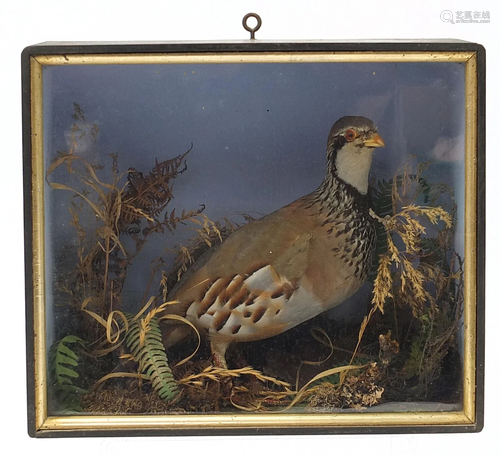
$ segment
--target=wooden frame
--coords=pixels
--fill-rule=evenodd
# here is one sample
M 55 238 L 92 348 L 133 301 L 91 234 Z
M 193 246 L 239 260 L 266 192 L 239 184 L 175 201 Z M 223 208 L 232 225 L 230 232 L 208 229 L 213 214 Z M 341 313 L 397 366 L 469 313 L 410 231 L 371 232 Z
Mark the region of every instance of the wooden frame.
M 22 55 L 23 77 L 23 116 L 24 140 L 26 287 L 28 389 L 28 418 L 30 435 L 38 437 L 61 436 L 204 434 L 359 433 L 450 432 L 481 431 L 483 423 L 484 332 L 484 311 L 485 145 L 484 141 L 485 89 L 485 51 L 480 45 L 458 41 L 408 42 L 351 43 L 329 42 L 268 43 L 264 42 L 210 43 L 118 44 L 49 43 L 28 47 Z M 452 411 L 378 412 L 373 408 L 367 412 L 345 413 L 268 413 L 230 412 L 211 414 L 198 413 L 185 415 L 51 415 L 48 408 L 47 327 L 46 211 L 48 186 L 47 173 L 48 151 L 44 149 L 44 120 L 47 115 L 44 104 L 44 68 L 78 65 L 141 65 L 202 64 L 284 63 L 292 65 L 303 63 L 385 63 L 453 62 L 463 64 L 465 81 L 464 109 L 465 115 L 465 144 L 464 249 L 466 258 L 464 270 L 463 356 L 461 409 Z

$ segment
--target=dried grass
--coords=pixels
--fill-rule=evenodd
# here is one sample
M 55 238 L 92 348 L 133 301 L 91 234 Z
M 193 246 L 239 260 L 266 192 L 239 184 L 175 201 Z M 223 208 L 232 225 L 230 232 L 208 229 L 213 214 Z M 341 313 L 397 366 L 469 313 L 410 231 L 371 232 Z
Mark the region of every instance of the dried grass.
M 57 276 L 58 289 L 66 295 L 73 308 L 83 310 L 92 317 L 82 329 L 91 343 L 101 339 L 103 325 L 96 315 L 106 320 L 111 313 L 121 307 L 122 291 L 129 267 L 152 234 L 175 230 L 179 224 L 194 219 L 200 215 L 203 208 L 187 211 L 183 210 L 180 216 L 173 210 L 168 212 L 168 205 L 173 197 L 173 182 L 186 168 L 186 158 L 191 149 L 175 158 L 156 163 L 148 175 L 131 168 L 124 172 L 119 171 L 117 154 L 110 154 L 111 164 L 106 182 L 104 176 L 103 166 L 92 164 L 78 154 L 78 139 L 89 132 L 79 129 L 80 122 L 86 122 L 83 110 L 76 103 L 73 117 L 76 121 L 71 131 L 70 149 L 65 152 L 60 152 L 47 169 L 46 178 L 51 189 L 69 192 L 74 196 L 69 202 L 70 223 L 75 229 L 77 242 L 76 253 L 77 259 L 75 268 L 64 272 L 65 277 Z M 151 279 L 143 294 L 142 305 L 146 302 L 154 277 L 162 265 L 160 260 L 152 264 Z M 131 237 L 136 250 L 128 251 L 124 245 L 123 236 Z M 98 132 L 98 126 L 90 130 L 94 140 Z M 64 183 L 57 180 L 64 179 Z

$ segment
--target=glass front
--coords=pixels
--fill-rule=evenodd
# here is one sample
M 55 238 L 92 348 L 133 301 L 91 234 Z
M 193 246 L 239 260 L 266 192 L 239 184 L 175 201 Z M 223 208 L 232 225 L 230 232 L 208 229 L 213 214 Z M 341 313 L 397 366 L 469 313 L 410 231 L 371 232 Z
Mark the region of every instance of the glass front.
M 465 99 L 465 71 L 462 63 L 221 63 L 102 65 L 46 65 L 43 69 L 47 337 L 49 378 L 49 414 L 157 414 L 284 411 L 295 412 L 449 411 L 462 409 L 464 215 Z

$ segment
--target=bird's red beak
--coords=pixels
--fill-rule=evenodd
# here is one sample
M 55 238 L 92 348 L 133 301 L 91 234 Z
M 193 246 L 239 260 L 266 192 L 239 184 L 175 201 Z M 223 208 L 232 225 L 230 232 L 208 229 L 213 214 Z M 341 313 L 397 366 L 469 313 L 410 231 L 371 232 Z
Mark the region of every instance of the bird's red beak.
M 364 145 L 370 147 L 385 147 L 385 144 L 383 140 L 379 134 L 375 134 L 373 137 L 364 141 L 363 142 Z

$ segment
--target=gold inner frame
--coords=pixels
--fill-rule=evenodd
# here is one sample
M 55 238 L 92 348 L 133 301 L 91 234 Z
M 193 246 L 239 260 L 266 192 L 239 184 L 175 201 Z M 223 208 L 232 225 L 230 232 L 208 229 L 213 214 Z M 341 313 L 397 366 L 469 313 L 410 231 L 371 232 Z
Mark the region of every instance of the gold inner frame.
M 30 58 L 31 112 L 32 207 L 33 229 L 33 294 L 35 373 L 35 426 L 37 431 L 58 430 L 80 430 L 171 429 L 175 430 L 198 429 L 278 428 L 307 427 L 332 428 L 362 426 L 389 426 L 393 427 L 443 425 L 473 425 L 475 421 L 476 355 L 476 259 L 477 157 L 478 153 L 477 144 L 477 95 L 478 85 L 476 52 L 375 52 L 359 51 L 353 52 L 237 53 L 163 54 L 133 54 L 43 55 Z M 326 62 L 350 63 L 361 62 L 459 62 L 465 65 L 465 227 L 464 328 L 463 392 L 462 411 L 341 413 L 337 414 L 255 414 L 169 415 L 48 416 L 47 401 L 47 358 L 45 308 L 44 164 L 43 145 L 43 65 L 133 64 L 220 63 L 310 63 Z

